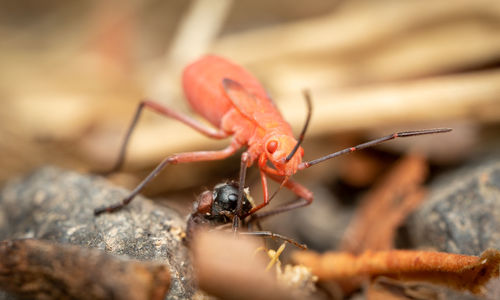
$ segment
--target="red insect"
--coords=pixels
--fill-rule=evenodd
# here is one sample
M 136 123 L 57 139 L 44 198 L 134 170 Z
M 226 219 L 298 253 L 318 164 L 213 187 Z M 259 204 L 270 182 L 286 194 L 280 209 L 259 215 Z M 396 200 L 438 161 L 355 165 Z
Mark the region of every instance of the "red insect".
M 188 116 L 174 111 L 155 102 L 147 100 L 141 102 L 126 135 L 119 158 L 111 172 L 120 168 L 124 161 L 126 145 L 144 107 L 150 108 L 158 113 L 178 120 L 209 137 L 217 139 L 233 137 L 229 146 L 219 151 L 204 151 L 175 154 L 167 157 L 124 199 L 119 203 L 94 210 L 96 214 L 115 211 L 128 204 L 141 190 L 154 177 L 167 165 L 181 163 L 224 159 L 246 145 L 247 150 L 242 153 L 239 186 L 241 190 L 244 185 L 246 168 L 257 162 L 260 173 L 263 190 L 263 202 L 242 216 L 242 189 L 240 192 L 236 211 L 239 218 L 235 218 L 234 228 L 238 226 L 239 219 L 255 213 L 269 203 L 270 199 L 267 186 L 267 177 L 280 183 L 298 196 L 298 200 L 275 209 L 259 216 L 267 216 L 307 205 L 313 201 L 313 194 L 305 187 L 289 178 L 297 172 L 325 160 L 347 153 L 375 145 L 393 138 L 445 132 L 452 129 L 439 129 L 399 132 L 353 147 L 348 148 L 308 162 L 301 161 L 304 154 L 301 144 L 311 116 L 311 103 L 308 93 L 304 93 L 308 106 L 308 113 L 306 122 L 299 138 L 295 140 L 290 126 L 283 118 L 257 79 L 243 68 L 223 58 L 215 56 L 205 56 L 185 68 L 182 79 L 185 95 L 192 108 L 215 127 L 209 127 Z

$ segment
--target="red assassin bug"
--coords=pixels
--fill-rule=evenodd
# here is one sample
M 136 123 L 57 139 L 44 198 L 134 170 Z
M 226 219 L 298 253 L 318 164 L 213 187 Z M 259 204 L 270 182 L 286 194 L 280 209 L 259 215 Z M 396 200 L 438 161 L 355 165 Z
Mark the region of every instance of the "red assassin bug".
M 267 185 L 267 176 L 289 189 L 300 198 L 257 217 L 261 217 L 283 212 L 310 204 L 313 200 L 313 194 L 305 187 L 289 178 L 298 171 L 340 155 L 372 146 L 396 138 L 452 131 L 447 128 L 400 132 L 345 149 L 308 162 L 301 161 L 305 151 L 300 147 L 310 120 L 312 107 L 309 95 L 305 93 L 308 109 L 306 122 L 298 139 L 294 138 L 290 125 L 285 121 L 256 78 L 240 66 L 218 56 L 205 56 L 185 68 L 182 79 L 185 95 L 193 110 L 210 122 L 215 128 L 209 127 L 186 115 L 176 112 L 153 101 L 145 100 L 140 103 L 123 142 L 118 160 L 110 172 L 119 169 L 123 163 L 127 144 L 142 111 L 146 107 L 166 116 L 182 122 L 209 137 L 217 139 L 232 137 L 230 145 L 222 150 L 190 152 L 171 155 L 166 158 L 125 198 L 121 202 L 94 210 L 96 215 L 105 212 L 112 212 L 125 206 L 164 168 L 168 165 L 187 162 L 217 160 L 223 159 L 233 154 L 245 145 L 248 149 L 242 153 L 241 158 L 238 201 L 233 226 L 235 231 L 239 224 L 239 219 L 255 213 L 270 202 Z M 242 215 L 242 198 L 247 166 L 251 166 L 256 161 L 258 165 L 263 189 L 263 202 Z

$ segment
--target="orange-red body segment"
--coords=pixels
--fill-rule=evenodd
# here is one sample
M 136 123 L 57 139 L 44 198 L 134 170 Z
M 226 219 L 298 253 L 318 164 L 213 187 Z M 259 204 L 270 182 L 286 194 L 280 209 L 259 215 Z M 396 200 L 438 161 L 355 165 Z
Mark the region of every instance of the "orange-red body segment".
M 249 92 L 258 97 L 267 98 L 266 92 L 255 77 L 243 68 L 224 59 L 216 56 L 205 56 L 186 67 L 183 73 L 182 80 L 184 91 L 187 99 L 193 109 L 216 127 L 220 128 L 222 118 L 233 106 L 231 102 L 226 95 L 222 84 L 223 78 L 230 78 L 240 83 Z
M 280 159 L 285 157 L 291 150 L 296 143 L 290 125 L 282 118 L 281 114 L 269 98 L 265 90 L 254 76 L 240 66 L 218 56 L 205 56 L 185 68 L 182 79 L 185 95 L 193 110 L 203 117 L 215 126 L 233 136 L 233 142 L 237 143 L 242 146 L 247 146 L 250 157 L 249 166 L 262 155 L 266 153 L 265 142 L 272 137 L 280 144 L 279 150 L 273 153 L 273 156 Z M 280 170 L 279 162 L 268 155 L 267 159 L 271 160 L 281 175 L 291 175 L 297 171 L 295 166 L 301 161 L 294 160 L 286 164 L 290 170 L 284 171 Z M 244 90 L 239 93 L 237 91 L 230 97 L 223 84 L 224 79 L 229 79 L 239 84 Z M 301 149 L 297 157 L 302 157 L 303 150 Z

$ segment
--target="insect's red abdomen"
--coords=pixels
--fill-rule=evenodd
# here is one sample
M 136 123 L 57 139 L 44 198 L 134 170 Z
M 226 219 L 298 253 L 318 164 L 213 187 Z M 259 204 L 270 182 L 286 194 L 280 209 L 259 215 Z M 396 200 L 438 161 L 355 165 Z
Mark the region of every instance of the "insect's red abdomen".
M 222 82 L 223 78 L 228 78 L 238 82 L 249 92 L 255 95 L 263 98 L 267 98 L 267 94 L 256 78 L 240 66 L 216 56 L 205 56 L 185 68 L 182 79 L 185 96 L 192 107 L 196 112 L 217 127 L 220 127 L 221 119 L 233 106 L 231 102 L 225 94 Z

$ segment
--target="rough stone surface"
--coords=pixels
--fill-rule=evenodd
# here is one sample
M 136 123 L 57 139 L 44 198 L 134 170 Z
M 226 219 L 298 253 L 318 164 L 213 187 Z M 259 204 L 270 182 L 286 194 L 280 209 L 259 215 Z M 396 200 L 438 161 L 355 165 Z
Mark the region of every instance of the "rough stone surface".
M 168 265 L 172 276 L 172 284 L 167 299 L 189 299 L 194 292 L 194 285 L 191 276 L 189 251 L 182 245 L 181 236 L 185 222 L 175 211 L 156 205 L 149 200 L 139 197 L 126 208 L 113 214 L 103 214 L 97 217 L 93 215 L 93 208 L 119 201 L 127 194 L 126 190 L 110 186 L 104 179 L 96 176 L 90 176 L 62 170 L 52 167 L 44 167 L 23 178 L 15 180 L 5 186 L 0 195 L 0 240 L 18 238 L 36 238 L 100 249 L 110 253 L 135 259 L 160 262 Z M 2 299 L 13 299 L 7 296 Z
M 470 166 L 446 175 L 436 181 L 431 188 L 429 198 L 411 217 L 408 222 L 409 235 L 415 247 L 433 248 L 440 251 L 473 255 L 479 255 L 488 248 L 500 249 L 500 159 L 492 159 L 474 166 Z M 500 299 L 500 280 L 498 278 L 490 281 L 486 287 L 486 299 Z M 475 299 L 476 296 L 464 294 L 458 295 L 452 291 L 444 291 L 445 299 Z
M 430 197 L 409 220 L 409 231 L 415 245 L 421 247 L 431 247 L 441 251 L 473 255 L 480 255 L 486 248 L 493 248 L 500 249 L 500 160 L 491 161 L 474 168 L 466 168 L 437 180 L 435 185 L 431 189 Z

